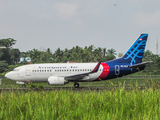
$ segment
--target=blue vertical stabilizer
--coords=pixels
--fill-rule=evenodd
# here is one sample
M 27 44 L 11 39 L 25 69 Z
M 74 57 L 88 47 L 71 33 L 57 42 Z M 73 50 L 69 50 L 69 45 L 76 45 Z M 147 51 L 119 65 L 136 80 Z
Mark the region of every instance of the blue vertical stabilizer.
M 131 65 L 134 64 L 141 63 L 142 61 L 143 56 L 147 40 L 148 36 L 148 34 L 141 34 L 140 36 L 135 42 L 124 55 L 121 59 L 126 63 L 130 63 Z
M 113 63 L 129 63 L 131 65 L 141 63 L 142 61 L 143 56 L 147 40 L 148 36 L 148 34 L 141 34 L 140 36 L 129 49 L 123 56 L 124 57 L 114 60 L 108 62 Z

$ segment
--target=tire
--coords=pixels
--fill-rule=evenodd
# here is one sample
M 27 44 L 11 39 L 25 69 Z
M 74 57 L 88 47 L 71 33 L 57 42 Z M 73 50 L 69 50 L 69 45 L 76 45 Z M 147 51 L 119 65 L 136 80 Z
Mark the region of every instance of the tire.
M 21 86 L 24 88 L 27 86 L 24 84 Z
M 79 83 L 74 83 L 74 87 L 77 88 L 79 88 Z

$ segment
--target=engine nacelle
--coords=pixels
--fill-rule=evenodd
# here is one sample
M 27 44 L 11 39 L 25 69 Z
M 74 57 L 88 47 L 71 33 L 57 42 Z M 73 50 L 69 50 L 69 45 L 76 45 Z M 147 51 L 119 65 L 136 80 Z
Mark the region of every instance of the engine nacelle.
M 52 76 L 48 78 L 48 81 L 49 85 L 64 85 L 68 83 L 69 82 L 65 80 L 64 77 L 63 77 Z

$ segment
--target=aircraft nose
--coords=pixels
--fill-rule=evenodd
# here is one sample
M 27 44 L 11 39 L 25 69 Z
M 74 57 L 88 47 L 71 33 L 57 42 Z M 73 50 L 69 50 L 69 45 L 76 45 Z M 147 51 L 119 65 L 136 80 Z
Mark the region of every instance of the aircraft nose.
M 5 77 L 9 79 L 11 78 L 11 73 L 10 72 L 6 74 L 5 73 Z

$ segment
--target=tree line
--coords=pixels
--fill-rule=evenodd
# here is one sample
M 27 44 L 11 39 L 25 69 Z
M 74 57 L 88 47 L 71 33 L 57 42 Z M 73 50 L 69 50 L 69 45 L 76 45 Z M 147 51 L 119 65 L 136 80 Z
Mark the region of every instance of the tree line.
M 33 64 L 36 63 L 65 63 L 69 61 L 80 62 L 78 63 L 85 62 L 97 62 L 101 61 L 103 62 L 115 59 L 117 54 L 115 49 L 112 48 L 107 50 L 106 48 L 102 48 L 100 47 L 96 48 L 94 45 L 86 46 L 84 48 L 77 46 L 74 47 L 70 49 L 65 48 L 64 50 L 57 48 L 56 51 L 52 52 L 50 48 L 47 49 L 43 51 L 41 51 L 37 49 L 29 50 L 25 52 L 20 52 L 20 50 L 18 49 L 13 49 L 13 47 L 16 43 L 17 41 L 11 38 L 6 38 L 8 39 L 0 39 L 0 46 L 4 46 L 7 48 L 1 49 L 0 50 L 0 73 L 4 73 L 5 72 L 10 71 L 15 67 L 26 64 L 28 64 L 27 59 L 27 58 L 30 59 Z M 143 61 L 154 61 L 154 63 L 150 65 L 149 64 L 143 72 L 145 73 L 158 74 L 159 74 L 160 70 L 160 59 L 159 55 L 157 55 L 153 54 L 150 50 L 146 50 L 144 53 Z M 120 53 L 119 52 L 118 57 L 120 57 L 124 54 Z M 20 58 L 23 58 L 24 60 L 20 62 Z
M 51 48 L 49 48 L 44 51 L 40 51 L 37 49 L 30 50 L 26 52 L 22 52 L 21 55 L 21 57 L 25 58 L 30 57 L 32 62 L 35 63 L 44 63 L 48 62 L 53 63 L 65 63 L 69 61 L 79 62 L 89 62 L 106 61 L 111 60 L 117 58 L 115 57 L 116 53 L 116 50 L 112 48 L 112 49 L 105 50 L 107 49 L 105 48 L 99 48 L 101 47 L 96 48 L 92 45 L 88 47 L 86 45 L 85 48 L 84 48 L 77 46 L 70 49 L 64 48 L 66 49 L 62 50 L 59 47 L 53 54 L 50 49 Z

